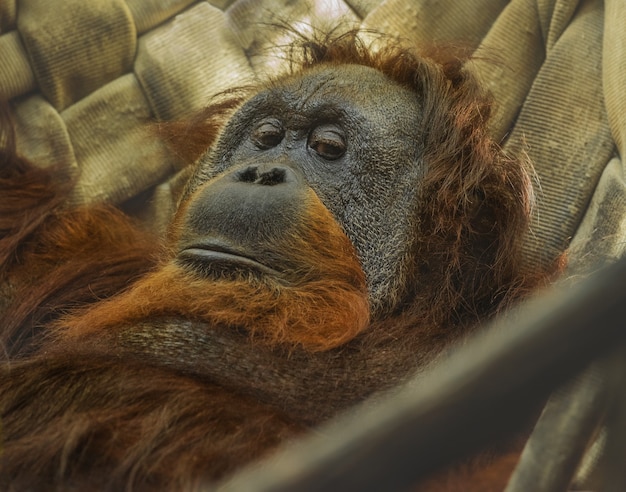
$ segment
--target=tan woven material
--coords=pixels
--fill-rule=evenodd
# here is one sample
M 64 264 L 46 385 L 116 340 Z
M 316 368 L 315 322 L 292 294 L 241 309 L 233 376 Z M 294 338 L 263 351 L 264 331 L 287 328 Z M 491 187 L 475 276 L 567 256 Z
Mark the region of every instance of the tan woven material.
M 540 182 L 538 197 L 539 205 L 535 214 L 532 231 L 528 238 L 526 252 L 531 264 L 549 262 L 566 246 L 578 227 L 589 199 L 605 166 L 613 154 L 614 148 L 603 100 L 601 75 L 601 58 L 603 10 L 601 0 L 582 1 L 574 17 L 551 47 L 547 47 L 545 60 L 535 78 L 506 144 L 506 148 L 515 153 L 526 147 L 535 166 Z
M 572 240 L 572 265 L 591 269 L 595 258 L 610 259 L 621 255 L 626 238 L 623 155 L 626 139 L 626 4 L 620 0 L 484 0 L 472 2 L 417 0 L 329 0 L 312 2 L 279 0 L 89 0 L 3 0 L 0 4 L 0 96 L 12 99 L 18 122 L 19 151 L 45 165 L 64 163 L 68 176 L 78 176 L 78 186 L 72 198 L 75 203 L 102 201 L 122 203 L 136 196 L 155 196 L 139 214 L 155 224 L 163 224 L 171 211 L 173 195 L 179 186 L 164 183 L 185 164 L 172 159 L 145 123 L 152 120 L 178 118 L 204 106 L 216 92 L 279 72 L 285 65 L 274 47 L 290 42 L 285 32 L 271 25 L 288 22 L 302 29 L 327 29 L 335 25 L 381 31 L 418 43 L 454 43 L 478 49 L 476 59 L 468 65 L 495 94 L 499 106 L 491 127 L 494 137 L 512 152 L 527 152 L 535 164 L 539 185 L 532 231 L 527 240 L 526 254 L 529 265 L 549 262 Z
M 17 21 L 18 29 L 41 92 L 57 109 L 61 110 L 78 101 L 98 88 L 130 70 L 135 52 L 136 36 L 134 24 L 124 0 L 99 0 L 95 2 L 85 2 L 81 0 L 67 0 L 55 2 L 48 0 L 20 0 Z

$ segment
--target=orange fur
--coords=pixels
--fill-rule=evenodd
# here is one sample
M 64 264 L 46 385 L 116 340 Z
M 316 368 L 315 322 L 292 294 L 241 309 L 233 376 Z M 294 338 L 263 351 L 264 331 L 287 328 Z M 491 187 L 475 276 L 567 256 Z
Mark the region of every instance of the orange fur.
M 221 100 L 216 101 L 187 119 L 182 119 L 177 121 L 161 122 L 155 125 L 155 134 L 169 145 L 182 162 L 192 163 L 201 157 L 217 138 L 222 127 L 224 118 L 228 116 L 244 100 L 244 92 L 240 90 L 232 90 L 219 94 Z
M 259 340 L 272 344 L 289 344 L 313 351 L 326 350 L 346 343 L 369 325 L 369 313 L 365 278 L 350 242 L 316 196 L 310 191 L 307 214 L 299 228 L 279 246 L 298 266 L 298 271 L 292 272 L 293 282 L 259 281 L 252 279 L 228 280 L 208 280 L 175 264 L 168 256 L 160 268 L 136 282 L 130 290 L 111 299 L 97 304 L 85 312 L 59 321 L 64 337 L 73 339 L 130 325 L 134 322 L 157 317 L 178 316 L 206 322 L 212 327 L 229 328 L 244 328 Z
M 413 492 L 503 492 L 520 457 L 521 450 L 512 450 L 495 456 L 488 454 L 476 457 L 469 461 L 452 467 L 434 475 L 415 488 Z

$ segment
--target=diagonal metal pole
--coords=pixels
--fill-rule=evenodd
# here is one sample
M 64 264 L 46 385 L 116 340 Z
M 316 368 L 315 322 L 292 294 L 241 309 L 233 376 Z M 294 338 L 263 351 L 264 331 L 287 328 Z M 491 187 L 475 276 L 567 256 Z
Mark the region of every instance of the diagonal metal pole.
M 503 434 L 520 428 L 556 387 L 584 369 L 589 363 L 623 342 L 626 337 L 626 258 L 575 285 L 548 291 L 531 300 L 511 315 L 495 321 L 458 349 L 450 358 L 401 388 L 382 403 L 368 410 L 366 401 L 363 407 L 334 419 L 308 439 L 285 448 L 270 459 L 244 470 L 219 486 L 218 491 L 280 492 L 291 491 L 306 492 L 336 490 L 349 491 L 408 490 L 420 479 L 441 467 L 486 445 Z

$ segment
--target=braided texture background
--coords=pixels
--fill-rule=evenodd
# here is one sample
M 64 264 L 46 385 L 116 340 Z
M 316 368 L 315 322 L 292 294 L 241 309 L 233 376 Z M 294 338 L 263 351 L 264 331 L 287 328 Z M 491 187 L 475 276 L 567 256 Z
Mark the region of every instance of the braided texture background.
M 622 255 L 626 237 L 626 201 L 623 160 L 626 135 L 626 4 L 621 0 L 475 0 L 471 2 L 419 0 L 213 0 L 2 0 L 0 7 L 0 96 L 13 102 L 18 126 L 18 147 L 21 153 L 45 165 L 63 164 L 64 172 L 78 180 L 73 203 L 140 201 L 140 216 L 157 228 L 169 217 L 176 186 L 175 174 L 185 166 L 170 155 L 156 136 L 147 131 L 146 121 L 178 119 L 204 106 L 216 92 L 281 71 L 281 59 L 270 47 L 289 43 L 284 30 L 274 26 L 285 22 L 300 29 L 359 28 L 400 36 L 416 43 L 460 42 L 477 50 L 478 56 L 470 65 L 495 95 L 499 106 L 492 127 L 493 136 L 512 152 L 528 151 L 536 167 L 539 183 L 533 229 L 527 240 L 526 255 L 530 263 L 548 263 L 571 241 L 573 266 L 587 269 L 598 261 Z

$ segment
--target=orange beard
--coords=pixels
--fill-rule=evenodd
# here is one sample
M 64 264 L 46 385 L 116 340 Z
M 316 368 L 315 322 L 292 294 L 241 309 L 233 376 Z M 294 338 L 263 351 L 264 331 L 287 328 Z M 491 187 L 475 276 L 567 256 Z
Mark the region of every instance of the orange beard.
M 305 217 L 289 231 L 275 250 L 289 256 L 289 263 L 298 265 L 297 269 L 285 273 L 286 280 L 267 277 L 259 278 L 246 274 L 231 278 L 204 278 L 198 273 L 177 263 L 170 254 L 157 270 L 148 274 L 136 282 L 129 290 L 74 315 L 70 315 L 59 322 L 60 336 L 70 343 L 105 332 L 109 334 L 138 322 L 163 317 L 181 317 L 206 323 L 208 328 L 231 329 L 242 329 L 263 343 L 297 346 L 309 351 L 324 351 L 346 343 L 369 325 L 369 309 L 365 277 L 350 241 L 317 197 L 310 192 Z

